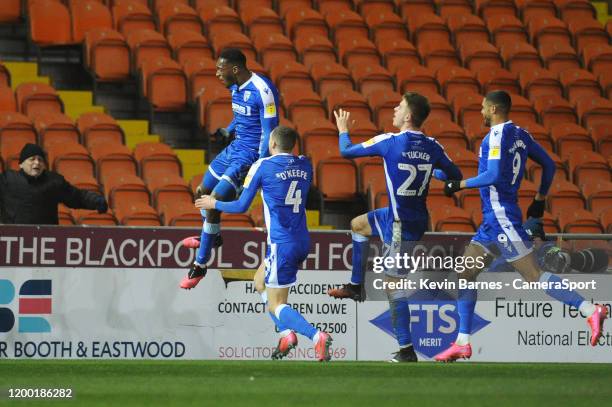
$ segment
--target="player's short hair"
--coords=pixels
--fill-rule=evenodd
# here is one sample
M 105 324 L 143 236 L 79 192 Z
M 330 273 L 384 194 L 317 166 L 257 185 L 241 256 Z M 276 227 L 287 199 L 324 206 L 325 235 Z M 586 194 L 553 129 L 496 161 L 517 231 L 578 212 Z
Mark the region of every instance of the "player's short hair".
M 412 117 L 412 125 L 418 128 L 420 128 L 429 115 L 431 110 L 430 105 L 428 99 L 424 96 L 418 93 L 414 92 L 405 92 L 403 97 L 410 110 Z
M 510 112 L 512 104 L 511 98 L 509 94 L 505 91 L 501 90 L 497 90 L 488 93 L 485 98 L 486 101 L 495 106 L 499 109 L 501 113 L 506 114 Z
M 299 138 L 298 133 L 294 130 L 288 127 L 284 126 L 278 126 L 273 130 L 272 135 L 277 143 L 280 149 L 284 152 L 291 152 L 293 149 Z
M 229 63 L 244 68 L 246 67 L 246 57 L 240 49 L 234 48 L 226 48 L 221 51 L 218 58 L 226 60 Z

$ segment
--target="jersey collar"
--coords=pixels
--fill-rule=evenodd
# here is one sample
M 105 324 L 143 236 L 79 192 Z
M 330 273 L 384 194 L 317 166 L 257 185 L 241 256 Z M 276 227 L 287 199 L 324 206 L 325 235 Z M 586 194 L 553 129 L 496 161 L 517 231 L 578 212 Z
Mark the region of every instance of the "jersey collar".
M 251 82 L 254 77 L 254 73 L 251 73 L 251 75 L 249 79 L 244 83 L 238 87 L 238 89 L 239 91 L 243 89 L 245 87 Z

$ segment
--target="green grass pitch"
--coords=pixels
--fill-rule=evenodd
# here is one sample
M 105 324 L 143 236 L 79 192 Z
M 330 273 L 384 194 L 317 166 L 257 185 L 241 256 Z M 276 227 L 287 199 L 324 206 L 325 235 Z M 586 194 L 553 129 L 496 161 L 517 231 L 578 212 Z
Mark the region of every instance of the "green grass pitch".
M 380 362 L 336 362 L 326 363 L 286 361 L 281 362 L 253 361 L 73 361 L 1 360 L 0 365 L 0 405 L 85 406 L 228 406 L 236 407 L 279 406 L 295 407 L 339 406 L 515 406 L 612 406 L 612 366 L 608 364 L 503 364 L 467 363 L 442 364 L 424 363 L 399 365 Z M 23 400 L 7 399 L 7 389 L 16 387 L 73 388 L 73 400 Z

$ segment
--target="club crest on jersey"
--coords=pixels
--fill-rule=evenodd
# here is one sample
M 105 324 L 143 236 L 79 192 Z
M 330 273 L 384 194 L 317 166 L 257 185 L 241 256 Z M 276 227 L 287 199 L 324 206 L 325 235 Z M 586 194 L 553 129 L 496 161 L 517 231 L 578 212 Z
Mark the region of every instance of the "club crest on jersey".
M 248 90 L 244 92 L 243 101 L 246 102 L 247 102 L 250 97 L 251 93 L 251 91 L 248 91 Z

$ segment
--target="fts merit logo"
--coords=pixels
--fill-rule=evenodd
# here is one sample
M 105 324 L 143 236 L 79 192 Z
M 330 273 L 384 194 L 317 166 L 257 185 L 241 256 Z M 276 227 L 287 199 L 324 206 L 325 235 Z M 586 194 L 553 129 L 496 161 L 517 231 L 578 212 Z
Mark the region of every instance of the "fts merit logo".
M 409 302 L 411 321 L 410 326 L 414 350 L 430 358 L 449 347 L 456 337 L 459 326 L 459 318 L 456 308 L 456 301 L 451 295 L 442 290 L 418 291 L 408 298 Z M 386 333 L 395 338 L 395 334 L 392 327 L 390 311 L 388 310 L 369 321 Z M 478 314 L 474 314 L 470 334 L 474 334 L 489 324 L 491 322 L 481 318 Z
M 45 317 L 31 315 L 49 315 L 52 311 L 52 280 L 33 280 L 26 280 L 21 286 L 19 290 L 18 313 L 18 332 L 23 333 L 34 333 L 51 332 L 51 326 Z M 15 297 L 15 287 L 11 281 L 4 279 L 0 279 L 0 305 L 7 305 L 12 303 Z M 15 314 L 11 309 L 4 307 L 0 307 L 0 332 L 8 332 L 12 330 L 15 324 Z

